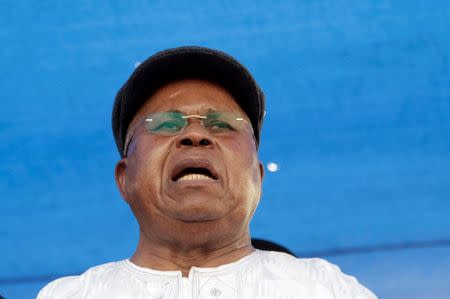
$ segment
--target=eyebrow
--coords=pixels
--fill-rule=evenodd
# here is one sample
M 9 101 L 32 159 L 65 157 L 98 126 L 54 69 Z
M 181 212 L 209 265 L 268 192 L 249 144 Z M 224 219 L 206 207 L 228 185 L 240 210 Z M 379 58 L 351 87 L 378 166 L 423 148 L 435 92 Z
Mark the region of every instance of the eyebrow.
M 180 110 L 176 109 L 171 109 L 167 111 L 163 111 L 165 112 L 169 112 L 182 113 Z
M 181 111 L 177 109 L 171 109 L 163 112 L 171 112 L 180 113 L 184 115 L 188 115 L 186 114 Z M 206 114 L 210 113 L 214 113 L 218 112 L 218 111 L 211 108 L 208 108 L 207 112 Z

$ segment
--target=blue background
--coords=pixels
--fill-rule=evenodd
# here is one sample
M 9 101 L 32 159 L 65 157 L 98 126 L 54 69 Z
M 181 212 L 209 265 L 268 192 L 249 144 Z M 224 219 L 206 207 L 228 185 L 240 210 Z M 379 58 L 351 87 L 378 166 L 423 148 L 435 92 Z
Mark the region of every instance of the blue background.
M 280 242 L 301 256 L 321 256 L 339 265 L 344 272 L 354 275 L 381 298 L 449 298 L 450 284 L 450 2 L 445 0 L 361 1 L 324 0 L 312 1 L 287 0 L 276 4 L 271 1 L 10 1 L 0 2 L 0 157 L 0 293 L 8 299 L 34 298 L 41 287 L 58 276 L 82 272 L 93 265 L 130 257 L 138 237 L 137 224 L 115 187 L 113 172 L 118 157 L 110 128 L 110 114 L 115 93 L 137 64 L 158 50 L 183 45 L 201 45 L 220 49 L 236 57 L 251 70 L 267 95 L 267 114 L 259 157 L 264 163 L 275 162 L 281 168 L 276 172 L 266 171 L 263 198 L 252 224 L 253 236 Z

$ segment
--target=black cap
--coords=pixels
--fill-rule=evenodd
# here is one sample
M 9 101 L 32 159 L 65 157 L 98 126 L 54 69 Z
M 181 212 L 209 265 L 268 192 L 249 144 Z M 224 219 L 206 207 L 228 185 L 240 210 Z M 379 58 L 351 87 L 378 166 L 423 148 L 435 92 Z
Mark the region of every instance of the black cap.
M 166 50 L 156 53 L 148 58 L 138 66 L 117 93 L 112 111 L 112 127 L 115 141 L 121 157 L 124 157 L 124 144 L 128 128 L 134 116 L 155 91 L 169 82 L 187 78 L 195 78 L 204 79 L 215 82 L 227 89 L 250 119 L 253 128 L 256 141 L 258 146 L 265 108 L 265 98 L 263 93 L 248 70 L 234 58 L 227 54 L 220 51 L 208 48 L 195 46 L 186 46 Z

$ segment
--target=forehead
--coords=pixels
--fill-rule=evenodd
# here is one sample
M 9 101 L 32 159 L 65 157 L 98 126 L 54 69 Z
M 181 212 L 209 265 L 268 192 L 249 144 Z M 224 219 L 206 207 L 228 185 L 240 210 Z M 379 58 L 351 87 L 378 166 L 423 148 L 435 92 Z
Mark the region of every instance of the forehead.
M 153 94 L 141 109 L 143 113 L 147 113 L 171 110 L 179 110 L 184 113 L 205 113 L 210 109 L 224 111 L 243 112 L 231 94 L 221 86 L 215 83 L 199 79 L 185 79 L 167 84 L 162 87 Z

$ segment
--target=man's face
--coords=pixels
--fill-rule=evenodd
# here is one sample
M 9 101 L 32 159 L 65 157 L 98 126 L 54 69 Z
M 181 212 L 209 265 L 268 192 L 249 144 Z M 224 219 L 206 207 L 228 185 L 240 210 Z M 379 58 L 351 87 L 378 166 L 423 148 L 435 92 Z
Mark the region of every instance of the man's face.
M 199 119 L 193 118 L 182 132 L 170 136 L 151 134 L 146 130 L 145 119 L 148 114 L 175 110 L 187 115 L 204 115 L 211 111 L 231 112 L 239 114 L 248 121 L 248 127 L 251 128 L 250 121 L 229 93 L 222 87 L 208 81 L 191 79 L 169 83 L 157 91 L 137 113 L 128 130 L 127 141 L 134 136 L 129 146 L 127 158 L 121 159 L 116 168 L 116 179 L 122 195 L 130 205 L 142 229 L 149 228 L 166 233 L 177 228 L 176 224 L 215 223 L 222 229 L 238 232 L 246 229 L 260 198 L 263 169 L 257 158 L 257 151 L 254 139 L 250 130 L 231 135 L 217 135 L 204 128 Z M 196 173 L 206 174 L 209 178 L 192 174 Z

